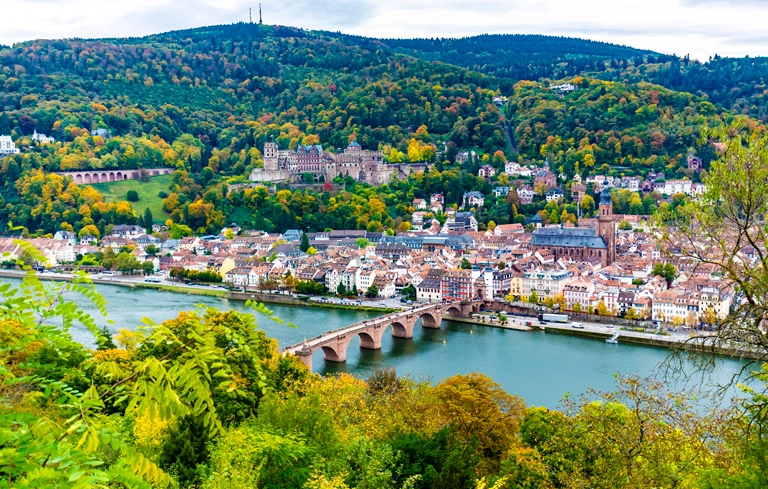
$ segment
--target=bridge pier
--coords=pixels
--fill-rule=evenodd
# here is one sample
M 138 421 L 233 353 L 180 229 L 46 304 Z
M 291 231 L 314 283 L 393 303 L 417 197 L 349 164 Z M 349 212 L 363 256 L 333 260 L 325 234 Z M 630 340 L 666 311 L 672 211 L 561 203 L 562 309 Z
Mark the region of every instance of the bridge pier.
M 374 331 L 372 331 L 372 334 L 366 333 L 359 333 L 360 341 L 360 348 L 370 349 L 374 350 L 381 349 L 382 337 L 383 336 L 380 331 L 383 328 L 380 326 L 375 326 Z
M 312 358 L 314 351 L 307 348 L 300 350 L 296 351 L 295 354 L 299 359 L 311 372 L 312 370 Z
M 440 329 L 443 316 L 442 311 L 436 310 L 433 312 L 424 314 L 421 316 L 422 320 L 422 327 L 430 329 Z

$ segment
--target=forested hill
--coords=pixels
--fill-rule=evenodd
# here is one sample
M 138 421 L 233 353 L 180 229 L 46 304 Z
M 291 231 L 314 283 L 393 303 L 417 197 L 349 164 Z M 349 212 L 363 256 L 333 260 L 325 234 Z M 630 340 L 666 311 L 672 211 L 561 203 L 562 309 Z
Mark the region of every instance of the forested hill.
M 380 41 L 397 51 L 425 59 L 440 60 L 494 76 L 519 80 L 535 80 L 543 78 L 557 79 L 608 66 L 615 60 L 637 59 L 642 60 L 649 56 L 654 61 L 667 59 L 664 55 L 641 49 L 582 39 L 539 35 L 506 34 L 502 35 L 484 35 L 454 39 L 389 39 Z
M 637 66 L 614 67 L 596 75 L 602 78 L 632 83 L 640 81 L 649 81 L 675 90 L 688 92 L 707 97 L 710 101 L 736 113 L 746 114 L 764 121 L 768 120 L 768 57 L 723 58 L 715 56 L 707 62 L 701 62 L 684 58 L 674 58 L 665 62 L 650 62 Z
M 195 134 L 208 148 L 229 146 L 235 137 L 243 138 L 243 144 L 259 146 L 269 136 L 287 144 L 313 132 L 321 143 L 335 147 L 345 146 L 353 132 L 364 147 L 375 148 L 380 144 L 407 145 L 411 132 L 426 124 L 433 133 L 449 138 L 459 120 L 479 126 L 469 120 L 476 116 L 496 127 L 483 125 L 475 143 L 482 146 L 486 140 L 502 138 L 493 116 L 484 114 L 499 84 L 497 79 L 442 63 L 436 63 L 395 55 L 389 49 L 353 45 L 316 33 L 281 27 L 240 24 L 175 32 L 134 39 L 32 41 L 15 45 L 12 49 L 0 51 L 0 81 L 6 88 L 2 101 L 7 120 L 0 120 L 0 133 L 6 133 L 15 126 L 24 135 L 35 129 L 63 140 L 71 139 L 67 127 L 107 127 L 116 135 L 157 134 L 169 143 L 185 133 Z M 99 103 L 104 108 L 84 110 L 83 104 Z M 295 134 L 283 124 L 296 125 Z
M 677 77 L 663 75 L 673 63 L 654 53 L 587 41 L 539 36 L 482 36 L 461 40 L 380 40 L 286 27 L 242 23 L 178 31 L 131 39 L 73 39 L 28 41 L 0 51 L 0 134 L 10 134 L 22 153 L 4 158 L 0 167 L 0 227 L 10 222 L 40 236 L 63 228 L 103 235 L 113 224 L 135 223 L 144 206 L 134 210 L 128 202 L 105 203 L 96 189 L 67 184 L 51 172 L 91 169 L 177 168 L 157 220 L 169 219 L 202 232 L 217 232 L 225 222 L 234 221 L 273 231 L 353 227 L 377 230 L 407 226 L 415 190 L 426 186 L 412 178 L 388 189 L 357 189 L 340 197 L 306 193 L 279 196 L 227 195 L 228 185 L 244 181 L 251 170 L 263 164 L 260 150 L 266 140 L 275 140 L 282 149 L 319 143 L 330 149 L 345 147 L 353 137 L 366 149 L 381 149 L 389 162 L 418 161 L 433 163 L 440 174 L 428 177 L 443 186 L 448 203 L 459 203 L 464 192 L 474 189 L 490 196 L 490 183 L 476 177 L 480 160 L 502 168 L 505 159 L 542 160 L 545 155 L 568 175 L 611 170 L 641 175 L 652 169 L 684 174 L 684 156 L 702 122 L 718 123 L 718 115 L 727 113 L 700 96 L 669 91 L 642 81 L 658 75 L 661 83 L 680 83 Z M 751 94 L 747 106 L 759 97 L 758 69 L 740 70 L 724 83 L 736 83 Z M 592 75 L 561 77 L 583 88 L 562 98 L 549 91 L 550 77 L 584 70 Z M 492 99 L 500 94 L 511 97 L 506 109 L 521 153 L 508 151 L 503 114 Z M 478 220 L 504 223 L 511 219 L 506 206 L 487 206 Z M 459 168 L 452 165 L 458 151 L 477 151 L 475 166 Z M 40 145 L 31 139 L 34 130 L 57 138 L 54 144 Z M 511 69 L 524 65 L 529 72 L 492 74 L 496 68 Z M 600 82 L 597 77 L 625 79 L 631 83 Z M 546 79 L 535 82 L 515 81 L 515 77 Z M 104 138 L 90 134 L 99 128 L 108 131 Z M 439 61 L 444 58 L 485 72 Z
M 178 168 L 168 213 L 177 210 L 176 216 L 189 216 L 188 207 L 204 198 L 213 203 L 230 179 L 245 179 L 253 168 L 262 164 L 260 150 L 264 142 L 272 138 L 283 148 L 318 142 L 329 148 L 345 147 L 353 136 L 366 149 L 383 149 L 388 157 L 393 148 L 415 160 L 433 161 L 439 142 L 452 141 L 454 149 L 474 147 L 488 153 L 505 146 L 500 110 L 491 102 L 500 92 L 500 79 L 440 62 L 425 61 L 396 53 L 374 42 L 357 45 L 322 34 L 284 27 L 238 24 L 174 32 L 141 38 L 88 40 L 76 39 L 28 41 L 0 51 L 0 134 L 10 134 L 23 153 L 4 159 L 0 171 L 0 223 L 12 222 L 40 234 L 54 232 L 66 223 L 78 229 L 92 221 L 102 232 L 108 225 L 130 221 L 130 205 L 108 207 L 97 203 L 101 198 L 94 192 L 68 189 L 49 175 L 54 171 L 168 166 Z M 56 137 L 56 144 L 38 146 L 30 138 L 34 131 Z M 96 129 L 109 130 L 107 141 L 89 134 Z M 217 227 L 219 219 L 207 223 L 203 212 L 202 227 Z M 83 204 L 100 212 L 82 216 Z
M 509 121 L 514 129 L 520 157 L 533 160 L 547 157 L 554 166 L 567 175 L 619 172 L 623 174 L 644 176 L 649 171 L 666 172 L 670 175 L 695 179 L 699 176 L 687 168 L 687 154 L 689 149 L 698 147 L 696 142 L 701 125 L 717 126 L 728 122 L 732 115 L 720 112 L 711 102 L 686 92 L 677 92 L 645 82 L 631 85 L 614 82 L 583 79 L 579 90 L 561 97 L 538 82 L 518 82 L 506 107 Z M 716 156 L 711 148 L 705 146 L 696 150 L 707 164 Z

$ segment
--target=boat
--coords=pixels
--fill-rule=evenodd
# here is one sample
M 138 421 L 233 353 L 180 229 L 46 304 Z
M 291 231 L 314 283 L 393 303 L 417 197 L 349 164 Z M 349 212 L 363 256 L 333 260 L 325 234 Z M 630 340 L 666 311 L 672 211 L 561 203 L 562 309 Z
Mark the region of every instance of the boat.
M 606 343 L 613 344 L 617 344 L 619 343 L 618 339 L 620 335 L 618 334 L 620 333 L 614 333 L 610 338 L 606 339 Z

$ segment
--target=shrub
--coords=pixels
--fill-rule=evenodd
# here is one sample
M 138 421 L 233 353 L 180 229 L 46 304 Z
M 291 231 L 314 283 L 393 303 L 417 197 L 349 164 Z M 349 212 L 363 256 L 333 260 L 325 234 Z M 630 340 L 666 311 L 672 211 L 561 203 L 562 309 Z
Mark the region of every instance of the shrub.
M 135 190 L 129 190 L 127 193 L 127 200 L 131 202 L 136 202 L 139 200 L 139 196 L 137 191 Z
M 168 193 L 164 191 L 160 191 L 158 194 L 158 197 L 164 199 L 168 197 L 169 195 Z

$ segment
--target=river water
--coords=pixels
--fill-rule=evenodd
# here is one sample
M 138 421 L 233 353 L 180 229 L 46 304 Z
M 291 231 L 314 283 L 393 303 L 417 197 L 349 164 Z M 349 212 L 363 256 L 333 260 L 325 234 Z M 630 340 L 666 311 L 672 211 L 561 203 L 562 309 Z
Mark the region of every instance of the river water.
M 365 376 L 378 367 L 395 367 L 399 373 L 435 381 L 458 373 L 480 372 L 500 383 L 506 391 L 523 397 L 529 405 L 541 405 L 555 409 L 565 394 L 579 395 L 588 389 L 611 390 L 616 387 L 615 374 L 648 376 L 656 375 L 672 389 L 701 388 L 711 390 L 710 384 L 727 383 L 742 365 L 734 359 L 722 358 L 711 374 L 696 375 L 686 381 L 680 378 L 664 377 L 664 362 L 669 359 L 670 350 L 659 348 L 624 344 L 612 345 L 600 340 L 537 332 L 521 332 L 448 321 L 444 321 L 440 330 L 422 329 L 418 323 L 412 339 L 394 338 L 385 333 L 381 350 L 363 350 L 359 348 L 359 339 L 353 339 L 348 349 L 346 364 L 325 363 L 321 350 L 313 356 L 313 369 L 321 374 L 343 372 Z M 131 289 L 117 286 L 99 285 L 98 289 L 108 302 L 109 317 L 115 324 L 108 324 L 93 307 L 78 300 L 84 308 L 95 316 L 98 324 L 107 326 L 112 331 L 122 328 L 132 329 L 141 324 L 144 317 L 158 322 L 175 317 L 180 311 L 193 309 L 198 305 L 227 309 L 245 310 L 245 303 L 224 299 L 145 289 Z M 297 343 L 326 331 L 345 326 L 376 315 L 369 312 L 289 306 L 270 304 L 269 308 L 282 320 L 296 327 L 280 324 L 258 315 L 258 324 L 268 335 L 277 339 L 281 347 Z M 88 345 L 94 344 L 90 334 L 82 328 L 74 327 L 72 333 L 76 340 Z M 20 283 L 14 279 L 0 278 L 0 282 Z M 728 397 L 736 393 L 731 388 Z

